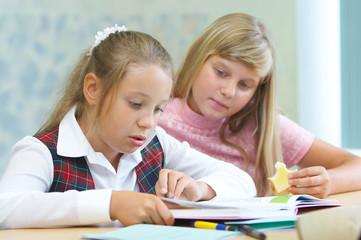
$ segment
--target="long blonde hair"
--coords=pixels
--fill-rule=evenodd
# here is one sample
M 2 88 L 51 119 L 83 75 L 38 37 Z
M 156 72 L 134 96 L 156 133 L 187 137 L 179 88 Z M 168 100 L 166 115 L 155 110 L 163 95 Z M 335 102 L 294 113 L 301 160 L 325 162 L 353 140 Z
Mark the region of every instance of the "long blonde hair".
M 247 172 L 249 164 L 249 159 L 246 153 L 242 147 L 226 139 L 225 132 L 227 129 L 235 133 L 240 131 L 247 120 L 251 119 L 255 119 L 256 123 L 257 148 L 255 165 L 256 171 L 255 179 L 257 191 L 259 196 L 271 195 L 271 189 L 267 178 L 275 174 L 274 165 L 276 161 L 283 161 L 277 120 L 276 99 L 275 60 L 273 43 L 264 25 L 257 19 L 249 15 L 241 13 L 234 13 L 223 16 L 212 23 L 196 40 L 190 48 L 183 63 L 178 72 L 174 95 L 187 100 L 191 93 L 193 84 L 201 68 L 206 60 L 212 55 L 217 55 L 224 58 L 240 61 L 261 76 L 261 80 L 253 97 L 243 109 L 229 118 L 222 127 L 220 133 L 220 138 L 223 143 L 239 151 L 242 155 L 245 162 L 244 167 Z
M 92 49 L 90 56 L 88 56 L 89 50 L 84 51 L 80 60 L 65 83 L 66 83 L 59 93 L 59 99 L 49 117 L 36 134 L 50 130 L 58 126 L 68 111 L 74 106 L 76 106 L 76 111 L 75 115 L 77 119 L 81 116 L 86 107 L 86 101 L 83 92 L 83 82 L 87 73 L 94 73 L 102 82 L 102 91 L 100 95 L 100 100 L 96 111 L 98 119 L 105 97 L 110 93 L 114 93 L 117 85 L 133 65 L 151 64 L 159 66 L 173 77 L 173 63 L 170 55 L 158 41 L 150 36 L 144 33 L 133 31 L 127 31 L 125 32 L 118 32 L 112 33 L 105 39 L 99 43 L 96 47 Z

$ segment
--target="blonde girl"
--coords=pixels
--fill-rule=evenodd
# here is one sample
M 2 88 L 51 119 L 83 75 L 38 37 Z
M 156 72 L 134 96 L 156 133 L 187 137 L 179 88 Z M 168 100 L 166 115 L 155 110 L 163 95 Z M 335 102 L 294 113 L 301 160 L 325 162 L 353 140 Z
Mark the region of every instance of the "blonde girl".
M 147 223 L 173 225 L 174 219 L 167 207 L 157 196 L 164 196 L 194 201 L 211 199 L 215 197 L 222 199 L 237 197 L 251 197 L 257 193 L 250 175 L 231 165 L 217 160 L 190 148 L 187 143 L 182 143 L 166 134 L 164 130 L 156 126 L 170 95 L 173 84 L 173 71 L 171 57 L 158 41 L 146 34 L 128 30 L 124 27 L 114 26 L 97 33 L 95 45 L 84 53 L 71 75 L 54 110 L 45 123 L 34 136 L 28 136 L 19 141 L 12 149 L 9 165 L 0 183 L 0 228 L 62 227 L 116 222 L 125 225 Z M 234 181 L 241 183 L 235 187 Z
M 298 164 L 303 169 L 289 175 L 291 186 L 289 190 L 294 194 L 309 194 L 324 198 L 328 194 L 361 189 L 361 184 L 358 175 L 361 170 L 361 162 L 360 158 L 324 142 L 278 112 L 276 102 L 275 58 L 273 43 L 264 25 L 257 19 L 249 15 L 240 13 L 235 13 L 221 17 L 212 23 L 196 40 L 190 48 L 177 75 L 177 83 L 175 87 L 174 99 L 168 104 L 166 110 L 159 123 L 169 134 L 182 141 L 188 141 L 190 145 L 198 150 L 217 158 L 232 163 L 248 172 L 255 180 L 258 196 L 272 195 L 271 189 L 267 178 L 273 176 L 275 172 L 275 165 L 276 161 L 285 162 L 288 168 Z

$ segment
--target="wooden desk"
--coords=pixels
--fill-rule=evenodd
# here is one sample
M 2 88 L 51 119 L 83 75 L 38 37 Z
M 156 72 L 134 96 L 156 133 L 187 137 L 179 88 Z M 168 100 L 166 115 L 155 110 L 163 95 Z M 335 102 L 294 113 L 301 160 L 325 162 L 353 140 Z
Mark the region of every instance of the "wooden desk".
M 3 240 L 11 239 L 12 240 L 21 240 L 25 239 L 30 240 L 77 240 L 81 239 L 81 235 L 86 233 L 91 234 L 105 233 L 106 232 L 115 230 L 119 228 L 87 227 L 76 227 L 72 228 L 67 228 L 45 229 L 22 229 L 0 230 L 0 239 Z M 361 205 L 361 190 L 353 192 L 338 194 L 327 197 L 329 199 L 336 199 L 344 206 Z M 267 233 L 267 240 L 286 240 L 299 239 L 296 230 L 292 231 L 280 232 L 273 232 Z M 256 240 L 253 238 L 248 236 L 243 235 L 241 236 L 230 239 L 234 240 Z

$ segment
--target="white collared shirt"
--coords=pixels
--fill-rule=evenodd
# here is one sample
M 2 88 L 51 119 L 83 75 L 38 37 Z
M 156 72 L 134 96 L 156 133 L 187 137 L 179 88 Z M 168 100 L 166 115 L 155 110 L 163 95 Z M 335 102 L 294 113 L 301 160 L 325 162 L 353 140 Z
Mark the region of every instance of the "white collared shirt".
M 78 157 L 85 156 L 95 184 L 95 190 L 81 191 L 72 190 L 64 192 L 48 192 L 52 184 L 54 168 L 50 152 L 46 146 L 35 137 L 27 136 L 15 144 L 11 152 L 9 165 L 0 183 L 0 229 L 9 228 L 54 227 L 110 223 L 109 209 L 111 196 L 113 190 L 139 191 L 136 176 L 135 168 L 142 159 L 140 151 L 146 146 L 148 142 L 131 154 L 123 154 L 119 162 L 117 172 L 102 153 L 94 151 L 78 124 L 74 116 L 75 108 L 72 108 L 60 123 L 57 148 L 58 155 L 69 157 Z M 197 180 L 202 181 L 211 186 L 216 193 L 218 199 L 227 199 L 245 197 L 252 197 L 256 195 L 256 191 L 253 181 L 249 175 L 231 164 L 219 161 L 195 150 L 190 148 L 187 142 L 182 143 L 170 136 L 161 128 L 157 127 L 154 133 L 158 138 L 164 152 L 164 168 L 181 171 Z

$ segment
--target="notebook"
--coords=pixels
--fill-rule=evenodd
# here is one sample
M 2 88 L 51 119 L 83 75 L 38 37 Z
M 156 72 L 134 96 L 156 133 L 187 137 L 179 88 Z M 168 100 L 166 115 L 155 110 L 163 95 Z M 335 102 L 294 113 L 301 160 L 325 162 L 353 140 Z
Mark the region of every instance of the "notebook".
M 117 230 L 112 231 L 100 234 L 83 234 L 81 238 L 86 239 L 111 240 L 142 240 L 146 239 L 151 240 L 195 240 L 193 239 L 202 240 L 210 240 L 223 239 L 233 237 L 243 234 L 239 232 L 230 231 L 214 230 L 202 229 L 187 227 L 167 226 L 147 224 L 137 224 L 130 226 L 121 228 Z
M 290 195 L 286 196 L 259 197 L 224 201 L 205 201 L 195 202 L 165 198 L 160 198 L 165 202 L 176 204 L 178 208 L 170 210 L 174 217 L 174 218 L 178 219 L 229 220 L 253 219 L 275 217 L 288 217 L 297 215 L 298 210 L 299 208 L 320 207 L 333 207 L 342 205 L 335 200 L 326 200 L 307 195 Z

